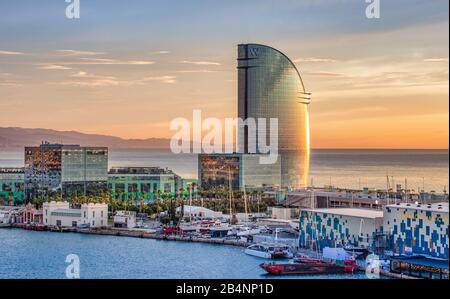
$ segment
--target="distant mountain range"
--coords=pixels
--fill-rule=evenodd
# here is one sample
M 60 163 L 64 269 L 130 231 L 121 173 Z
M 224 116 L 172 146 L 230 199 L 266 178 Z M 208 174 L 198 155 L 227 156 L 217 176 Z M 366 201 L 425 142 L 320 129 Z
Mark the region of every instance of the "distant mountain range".
M 96 134 L 87 134 L 75 131 L 59 131 L 48 129 L 34 129 L 11 127 L 0 127 L 0 148 L 22 148 L 25 146 L 32 146 L 41 144 L 44 140 L 52 143 L 73 144 L 78 144 L 82 146 L 106 146 L 115 149 L 170 149 L 170 139 L 160 138 L 136 139 L 125 139 L 118 137 Z

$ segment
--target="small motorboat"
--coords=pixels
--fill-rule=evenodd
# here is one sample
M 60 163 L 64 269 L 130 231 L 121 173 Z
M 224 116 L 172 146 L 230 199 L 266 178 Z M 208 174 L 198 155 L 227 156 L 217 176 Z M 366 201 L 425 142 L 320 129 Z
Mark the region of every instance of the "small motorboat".
M 352 245 L 348 245 L 344 247 L 344 249 L 345 251 L 350 254 L 356 258 L 360 258 L 358 257 L 364 258 L 369 254 L 369 250 L 367 248 L 354 246 Z
M 270 259 L 281 258 L 292 258 L 293 256 L 289 246 L 281 244 L 261 243 L 253 244 L 246 248 L 244 252 L 249 255 Z

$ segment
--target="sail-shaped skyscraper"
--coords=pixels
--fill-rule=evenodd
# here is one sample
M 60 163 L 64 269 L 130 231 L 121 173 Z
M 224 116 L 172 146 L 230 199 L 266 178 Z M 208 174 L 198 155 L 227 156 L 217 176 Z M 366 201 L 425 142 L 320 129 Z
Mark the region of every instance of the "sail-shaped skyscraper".
M 278 149 L 281 166 L 281 187 L 302 188 L 307 186 L 309 169 L 310 151 L 310 137 L 309 114 L 310 93 L 306 92 L 301 76 L 293 62 L 283 53 L 271 47 L 258 44 L 240 44 L 238 48 L 238 117 L 244 120 L 249 118 L 262 119 L 278 118 Z M 248 141 L 258 144 L 257 140 L 251 140 L 256 137 L 248 133 L 247 128 L 240 128 L 240 134 L 245 134 L 244 143 L 240 148 L 246 153 L 250 153 Z M 267 125 L 266 139 L 270 133 Z

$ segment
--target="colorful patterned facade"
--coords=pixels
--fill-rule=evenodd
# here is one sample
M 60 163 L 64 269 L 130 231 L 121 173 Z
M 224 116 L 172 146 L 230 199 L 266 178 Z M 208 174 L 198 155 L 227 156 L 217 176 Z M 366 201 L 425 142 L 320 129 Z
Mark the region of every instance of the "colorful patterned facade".
M 427 255 L 433 257 L 449 259 L 449 209 L 448 203 L 436 204 L 429 205 L 425 204 L 420 205 L 412 204 L 402 203 L 395 205 L 389 205 L 384 208 L 384 228 L 388 236 L 389 249 L 395 253 L 402 254 L 409 253 Z
M 318 249 L 322 250 L 325 247 L 336 247 L 348 245 L 363 246 L 367 247 L 372 245 L 374 233 L 383 232 L 383 211 L 373 210 L 337 208 L 335 209 L 314 209 L 302 210 L 300 213 L 300 230 L 299 243 L 300 247 Z

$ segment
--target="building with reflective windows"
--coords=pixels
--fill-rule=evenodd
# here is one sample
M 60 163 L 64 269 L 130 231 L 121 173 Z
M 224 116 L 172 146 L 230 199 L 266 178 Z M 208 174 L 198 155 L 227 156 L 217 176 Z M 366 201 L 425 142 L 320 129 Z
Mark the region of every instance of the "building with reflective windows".
M 173 171 L 166 168 L 154 167 L 115 167 L 110 169 L 108 176 L 108 184 L 113 196 L 124 200 L 132 199 L 133 200 L 142 199 L 149 200 L 153 199 L 160 193 L 176 193 L 183 187 L 183 183 L 181 177 L 173 172 Z
M 104 147 L 81 147 L 78 145 L 67 145 L 43 143 L 39 147 L 25 147 L 25 161 L 24 174 L 25 194 L 27 200 L 37 197 L 43 198 L 47 196 L 58 194 L 64 198 L 68 198 L 74 195 L 94 195 L 107 191 L 108 155 L 108 148 Z
M 198 181 L 201 188 L 205 190 L 212 189 L 219 189 L 224 188 L 229 190 L 230 186 L 233 190 L 242 190 L 270 189 L 280 186 L 281 178 L 280 174 L 281 172 L 279 160 L 274 164 L 261 164 L 259 161 L 261 155 L 257 154 L 243 154 L 235 153 L 233 154 L 200 154 L 198 160 Z
M 278 119 L 278 149 L 281 166 L 281 186 L 286 187 L 298 188 L 307 186 L 308 179 L 310 152 L 310 135 L 308 106 L 310 102 L 310 94 L 306 92 L 300 74 L 292 61 L 285 55 L 272 47 L 256 44 L 240 44 L 238 48 L 238 117 L 242 119 L 253 118 Z M 244 135 L 244 144 L 239 144 L 239 152 L 252 153 L 249 143 L 258 144 L 258 134 L 250 134 L 247 126 L 239 128 L 240 139 Z M 268 141 L 269 132 L 265 135 Z

